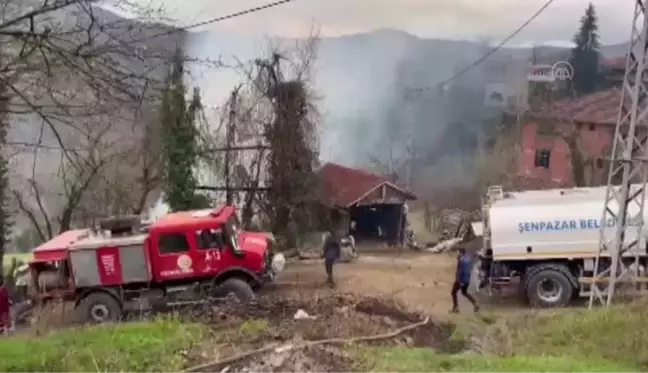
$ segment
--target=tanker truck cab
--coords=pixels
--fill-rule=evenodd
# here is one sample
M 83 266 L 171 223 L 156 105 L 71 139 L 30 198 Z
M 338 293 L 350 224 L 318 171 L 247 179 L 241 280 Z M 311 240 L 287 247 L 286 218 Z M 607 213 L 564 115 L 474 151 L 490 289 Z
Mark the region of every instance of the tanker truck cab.
M 34 250 L 34 261 L 29 265 L 33 280 L 30 291 L 37 303 L 60 298 L 75 302 L 79 320 L 86 322 L 118 321 L 125 312 L 136 310 L 161 309 L 173 306 L 199 304 L 230 296 L 244 303 L 251 301 L 255 296 L 255 292 L 282 270 L 285 263 L 284 255 L 271 253 L 268 234 L 242 231 L 233 206 L 224 206 L 216 209 L 175 212 L 158 219 L 147 227 L 142 227 L 139 217 L 120 217 L 103 220 L 97 229 L 76 230 L 65 232 Z M 59 263 L 57 271 L 45 266 L 45 262 Z
M 607 187 L 534 190 L 521 192 L 504 192 L 501 187 L 489 187 L 482 206 L 483 228 L 483 246 L 480 256 L 480 285 L 496 289 L 515 285 L 520 295 L 535 307 L 542 308 L 567 306 L 574 298 L 589 296 L 601 234 L 601 220 Z M 626 267 L 633 266 L 642 274 L 646 266 L 647 252 L 646 241 L 647 231 L 645 226 L 634 249 L 624 254 L 623 262 Z M 603 231 L 606 238 L 611 239 L 614 234 L 614 221 L 605 222 Z M 611 261 L 609 257 L 601 257 L 600 269 L 609 268 Z M 627 232 L 626 241 L 630 242 L 638 237 Z

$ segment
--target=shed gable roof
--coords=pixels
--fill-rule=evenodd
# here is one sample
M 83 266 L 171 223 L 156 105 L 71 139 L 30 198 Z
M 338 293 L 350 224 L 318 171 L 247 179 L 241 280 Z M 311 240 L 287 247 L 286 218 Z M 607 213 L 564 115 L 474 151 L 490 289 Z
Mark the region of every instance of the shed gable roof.
M 386 185 L 396 191 L 403 194 L 407 200 L 415 197 L 412 194 L 397 186 L 392 183 L 385 177 L 357 169 L 350 168 L 333 163 L 327 163 L 318 170 L 319 182 L 319 197 L 321 202 L 326 205 L 347 208 L 361 200 L 373 191 L 382 186 Z

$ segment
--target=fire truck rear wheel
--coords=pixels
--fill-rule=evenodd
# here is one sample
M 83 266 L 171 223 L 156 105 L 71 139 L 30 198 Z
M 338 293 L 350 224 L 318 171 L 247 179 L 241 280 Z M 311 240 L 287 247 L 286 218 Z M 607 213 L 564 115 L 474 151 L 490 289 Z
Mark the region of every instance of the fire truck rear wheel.
M 575 289 L 566 273 L 565 274 L 561 267 L 549 265 L 530 274 L 526 283 L 526 293 L 529 301 L 532 306 L 538 308 L 544 308 L 563 307 L 568 305 L 572 298 Z
M 77 314 L 82 322 L 94 323 L 115 322 L 120 320 L 122 316 L 122 308 L 118 301 L 110 294 L 102 292 L 95 292 L 88 295 L 80 301 L 77 307 Z
M 231 278 L 226 280 L 217 286 L 212 294 L 217 298 L 225 298 L 232 295 L 242 303 L 248 303 L 255 298 L 255 294 L 250 284 L 244 280 L 239 278 Z
M 34 306 L 32 302 L 27 301 L 23 301 L 23 302 L 16 304 L 10 309 L 12 318 L 14 325 L 18 325 L 27 323 L 33 314 Z

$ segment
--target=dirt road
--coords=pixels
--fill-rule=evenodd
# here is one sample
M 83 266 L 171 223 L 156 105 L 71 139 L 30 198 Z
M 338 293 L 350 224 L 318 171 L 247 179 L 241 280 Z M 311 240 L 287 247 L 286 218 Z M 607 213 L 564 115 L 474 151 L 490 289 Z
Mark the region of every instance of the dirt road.
M 380 255 L 361 255 L 358 260 L 351 263 L 341 263 L 335 267 L 336 289 L 330 289 L 324 286 L 325 274 L 322 261 L 312 260 L 288 263 L 285 270 L 278 276 L 276 287 L 271 290 L 295 296 L 312 297 L 329 295 L 333 293 L 352 293 L 371 296 L 386 296 L 403 302 L 416 311 L 439 316 L 446 315 L 451 308 L 451 302 L 449 294 L 454 278 L 455 262 L 455 254 L 409 254 L 396 257 Z M 471 310 L 465 300 L 460 299 L 460 307 L 467 311 Z

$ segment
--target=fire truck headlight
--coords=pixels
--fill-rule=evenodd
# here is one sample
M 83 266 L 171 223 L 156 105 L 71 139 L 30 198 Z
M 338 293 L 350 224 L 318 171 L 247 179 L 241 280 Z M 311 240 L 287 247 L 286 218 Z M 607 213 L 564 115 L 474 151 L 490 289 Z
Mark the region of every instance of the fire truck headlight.
M 286 262 L 286 260 L 283 254 L 279 253 L 278 253 L 273 256 L 271 266 L 272 266 L 272 270 L 276 273 L 280 272 L 284 269 Z

